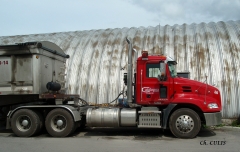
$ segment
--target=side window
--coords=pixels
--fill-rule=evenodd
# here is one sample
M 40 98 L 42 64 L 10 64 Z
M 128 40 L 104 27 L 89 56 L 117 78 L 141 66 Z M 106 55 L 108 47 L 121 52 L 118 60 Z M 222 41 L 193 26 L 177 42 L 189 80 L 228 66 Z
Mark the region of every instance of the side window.
M 158 78 L 159 73 L 160 75 L 159 63 L 147 63 L 146 68 L 146 77 L 150 78 L 154 78 L 152 77 L 157 78 Z

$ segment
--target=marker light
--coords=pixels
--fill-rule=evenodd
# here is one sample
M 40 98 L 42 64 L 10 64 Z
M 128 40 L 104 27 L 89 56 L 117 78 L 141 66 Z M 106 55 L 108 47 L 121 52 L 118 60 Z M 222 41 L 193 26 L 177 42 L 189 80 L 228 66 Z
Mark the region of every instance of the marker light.
M 148 59 L 148 51 L 142 51 L 142 59 L 146 59 L 144 60 Z

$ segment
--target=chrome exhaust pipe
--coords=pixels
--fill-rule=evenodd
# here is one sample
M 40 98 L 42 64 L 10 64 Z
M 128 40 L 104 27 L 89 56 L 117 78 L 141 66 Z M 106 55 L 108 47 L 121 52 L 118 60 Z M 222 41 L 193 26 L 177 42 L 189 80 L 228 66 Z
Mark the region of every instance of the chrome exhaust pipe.
M 133 67 L 132 62 L 132 44 L 131 42 L 127 37 L 126 40 L 128 44 L 128 66 L 127 81 L 127 101 L 128 103 L 132 103 L 132 65 Z

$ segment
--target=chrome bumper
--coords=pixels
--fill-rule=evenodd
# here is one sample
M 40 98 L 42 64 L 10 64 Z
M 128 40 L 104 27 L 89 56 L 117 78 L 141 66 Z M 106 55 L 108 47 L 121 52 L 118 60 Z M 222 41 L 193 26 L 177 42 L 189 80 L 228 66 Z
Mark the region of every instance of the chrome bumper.
M 204 115 L 206 122 L 206 126 L 211 126 L 218 125 L 222 123 L 221 121 L 222 115 L 221 117 L 221 112 L 218 112 L 214 113 L 204 113 Z

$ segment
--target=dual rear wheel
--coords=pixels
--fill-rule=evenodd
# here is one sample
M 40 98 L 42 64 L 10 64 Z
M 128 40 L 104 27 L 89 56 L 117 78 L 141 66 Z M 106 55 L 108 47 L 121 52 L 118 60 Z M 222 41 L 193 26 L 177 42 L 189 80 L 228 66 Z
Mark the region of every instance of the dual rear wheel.
M 29 137 L 34 135 L 41 131 L 41 130 L 43 127 L 43 118 L 41 114 L 39 112 L 28 109 L 21 109 L 17 111 L 16 111 L 13 116 L 11 120 L 11 126 L 13 131 L 17 136 L 24 137 Z
M 76 128 L 75 127 L 75 123 L 73 119 L 71 114 L 67 111 L 63 109 L 57 108 L 59 109 L 55 109 L 51 111 L 50 111 L 46 118 L 45 123 L 45 125 L 46 129 L 51 136 L 58 137 L 64 137 L 69 135 L 74 132 Z
M 11 121 L 11 126 L 13 131 L 17 136 L 24 137 L 29 137 L 35 135 L 41 131 L 43 127 L 43 124 L 44 120 L 42 115 L 38 112 L 33 110 L 27 109 L 20 109 L 13 114 Z M 75 123 L 71 114 L 67 111 L 63 109 L 59 108 L 51 110 L 46 117 L 45 122 L 45 126 L 47 131 L 51 136 L 58 137 L 64 137 L 69 135 L 74 132 L 75 128 L 76 130 Z

